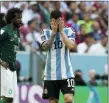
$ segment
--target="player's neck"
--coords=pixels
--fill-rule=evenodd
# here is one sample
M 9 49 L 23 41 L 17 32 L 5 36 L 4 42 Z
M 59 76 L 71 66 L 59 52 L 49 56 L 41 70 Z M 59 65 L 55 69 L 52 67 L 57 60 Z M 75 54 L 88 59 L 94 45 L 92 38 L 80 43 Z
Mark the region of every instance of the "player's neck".
M 11 24 L 8 25 L 10 25 L 12 29 L 16 30 L 17 29 L 13 24 L 12 22 Z

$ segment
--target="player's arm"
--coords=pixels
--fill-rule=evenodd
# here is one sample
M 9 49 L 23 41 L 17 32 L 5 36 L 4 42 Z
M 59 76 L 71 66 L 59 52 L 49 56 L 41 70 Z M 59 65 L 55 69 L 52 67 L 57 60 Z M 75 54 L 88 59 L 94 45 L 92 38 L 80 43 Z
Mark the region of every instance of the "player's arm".
M 74 41 L 68 38 L 64 32 L 61 32 L 61 36 L 63 40 L 63 41 L 67 48 L 71 49 L 75 49 L 76 45 Z
M 41 44 L 41 48 L 44 50 L 49 50 L 47 49 L 51 48 L 52 45 L 57 31 L 57 24 L 55 20 L 53 18 L 51 22 L 50 22 L 52 30 L 52 33 L 49 39 L 45 41 Z
M 1 29 L 0 32 L 0 41 L 5 40 L 8 36 L 8 34 L 5 30 Z
M 52 45 L 54 40 L 55 35 L 52 31 L 52 33 L 49 39 L 49 40 L 44 41 L 41 45 L 42 50 L 47 50 L 52 47 L 50 46 Z
M 75 49 L 76 46 L 75 41 L 75 34 L 70 27 L 69 31 L 68 36 L 65 34 L 63 29 L 64 27 L 64 22 L 61 17 L 59 20 L 59 28 L 61 35 L 62 38 L 64 43 L 65 44 L 67 48 L 71 49 Z

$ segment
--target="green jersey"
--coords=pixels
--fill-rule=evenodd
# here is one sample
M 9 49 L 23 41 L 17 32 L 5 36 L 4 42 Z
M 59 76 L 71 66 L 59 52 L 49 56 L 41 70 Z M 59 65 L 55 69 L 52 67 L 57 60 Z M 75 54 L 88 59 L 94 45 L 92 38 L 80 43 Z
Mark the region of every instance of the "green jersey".
M 19 29 L 13 29 L 11 25 L 6 25 L 5 27 L 1 28 L 0 33 L 0 59 L 8 63 L 11 71 L 15 71 L 16 69 L 16 52 L 18 45 L 20 41 L 20 36 L 18 30 Z

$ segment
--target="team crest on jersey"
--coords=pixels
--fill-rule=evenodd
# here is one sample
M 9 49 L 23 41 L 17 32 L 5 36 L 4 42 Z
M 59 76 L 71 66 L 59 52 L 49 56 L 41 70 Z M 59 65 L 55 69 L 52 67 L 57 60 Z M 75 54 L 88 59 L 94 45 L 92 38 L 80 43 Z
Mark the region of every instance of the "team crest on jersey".
M 48 94 L 48 91 L 46 87 L 44 90 L 44 94 Z
M 9 89 L 9 94 L 12 94 L 12 89 Z

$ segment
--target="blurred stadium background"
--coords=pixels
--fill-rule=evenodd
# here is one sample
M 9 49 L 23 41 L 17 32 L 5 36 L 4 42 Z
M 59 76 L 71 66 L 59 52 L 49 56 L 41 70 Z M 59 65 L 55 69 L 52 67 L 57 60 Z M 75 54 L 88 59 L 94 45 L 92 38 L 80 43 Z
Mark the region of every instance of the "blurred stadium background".
M 32 2 L 26 1 L 25 2 L 19 1 L 14 1 L 12 2 L 0 2 L 1 13 L 0 14 L 0 27 L 4 25 L 5 25 L 5 15 L 8 9 L 13 7 L 17 7 L 23 10 L 22 21 L 23 23 L 20 29 L 21 41 L 18 51 L 16 64 L 18 68 L 17 70 L 18 82 L 18 103 L 48 103 L 48 100 L 44 100 L 42 99 L 43 75 L 44 68 L 46 56 L 46 52 L 41 51 L 40 47 L 39 46 L 39 42 L 41 30 L 48 27 L 50 22 L 50 12 L 55 9 L 59 9 L 61 11 L 66 24 L 66 26 L 72 27 L 75 30 L 76 34 L 76 41 L 77 47 L 73 50 L 71 50 L 71 59 L 75 74 L 75 82 L 76 86 L 75 91 L 76 91 L 75 98 L 75 103 L 107 103 L 108 101 L 108 68 L 107 59 L 108 61 L 107 55 L 108 51 L 107 47 L 108 39 L 107 41 L 108 31 L 108 10 L 107 5 L 108 7 L 108 2 L 94 1 L 89 2 L 69 1 L 36 1 Z M 60 97 L 59 103 L 64 103 L 62 94 L 60 92 Z

